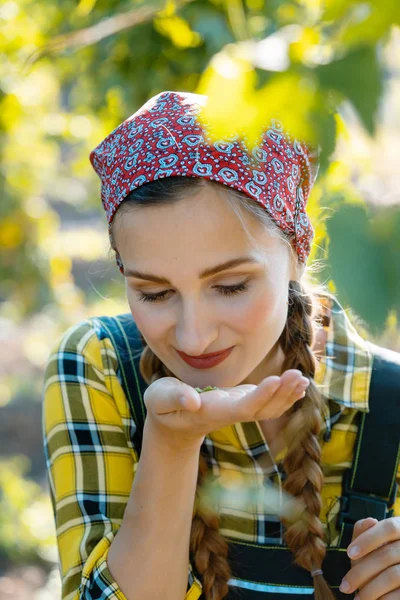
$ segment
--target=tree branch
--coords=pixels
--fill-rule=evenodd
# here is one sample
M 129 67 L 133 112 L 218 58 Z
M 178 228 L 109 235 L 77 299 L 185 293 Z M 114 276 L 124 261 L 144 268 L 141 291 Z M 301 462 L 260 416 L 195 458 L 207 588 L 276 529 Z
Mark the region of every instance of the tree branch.
M 27 59 L 23 67 L 30 67 L 46 54 L 59 51 L 68 48 L 91 45 L 97 43 L 103 39 L 124 30 L 149 20 L 158 12 L 162 10 L 159 6 L 149 5 L 147 4 L 133 10 L 110 17 L 104 19 L 95 25 L 69 33 L 59 35 L 55 37 L 43 47 L 35 50 Z M 184 5 L 194 1 L 195 0 L 177 0 L 174 7 L 177 9 Z

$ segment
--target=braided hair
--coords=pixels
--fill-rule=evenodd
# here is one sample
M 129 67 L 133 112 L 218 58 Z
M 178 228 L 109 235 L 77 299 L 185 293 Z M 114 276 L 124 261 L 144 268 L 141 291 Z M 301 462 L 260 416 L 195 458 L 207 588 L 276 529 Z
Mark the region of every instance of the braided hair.
M 305 518 L 299 519 L 293 523 L 283 522 L 285 529 L 284 539 L 292 552 L 298 565 L 310 571 L 320 571 L 326 552 L 323 527 L 319 517 L 321 506 L 321 492 L 324 480 L 321 465 L 321 450 L 319 438 L 322 422 L 321 413 L 324 401 L 313 380 L 316 367 L 316 358 L 311 349 L 313 341 L 313 319 L 316 315 L 316 304 L 312 302 L 312 298 L 304 292 L 300 283 L 292 280 L 289 285 L 289 307 L 287 321 L 279 341 L 286 357 L 282 369 L 299 369 L 310 381 L 305 397 L 297 401 L 289 411 L 289 418 L 284 432 L 287 444 L 287 453 L 284 459 L 284 468 L 287 475 L 282 488 L 296 498 L 301 498 L 306 508 Z M 314 576 L 315 600 L 334 600 L 334 595 L 320 572 Z

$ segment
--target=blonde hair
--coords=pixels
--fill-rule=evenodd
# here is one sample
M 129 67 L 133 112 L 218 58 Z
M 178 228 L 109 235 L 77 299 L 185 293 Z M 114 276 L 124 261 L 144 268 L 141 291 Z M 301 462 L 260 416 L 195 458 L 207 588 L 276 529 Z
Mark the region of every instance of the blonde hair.
M 299 369 L 310 381 L 305 397 L 295 403 L 290 410 L 285 432 L 288 450 L 283 463 L 287 476 L 283 484 L 284 490 L 302 501 L 305 506 L 304 516 L 293 522 L 282 520 L 285 529 L 284 538 L 298 565 L 310 571 L 320 570 L 326 553 L 323 527 L 319 517 L 321 508 L 321 492 L 324 480 L 321 465 L 321 450 L 318 437 L 321 429 L 322 421 L 323 398 L 313 381 L 317 360 L 311 349 L 315 333 L 315 321 L 318 311 L 317 292 L 308 291 L 299 281 L 290 281 L 288 314 L 285 327 L 279 339 L 285 358 L 283 369 Z M 212 185 L 225 194 L 228 204 L 237 216 L 251 241 L 259 247 L 247 227 L 243 214 L 250 215 L 258 219 L 268 233 L 279 236 L 293 254 L 293 259 L 298 259 L 290 239 L 273 221 L 264 208 L 243 193 L 218 183 L 197 178 L 171 177 L 159 182 L 146 184 L 135 190 L 123 201 L 116 214 L 132 205 L 148 205 L 175 201 L 203 185 Z M 219 531 L 218 515 L 202 511 L 200 503 L 193 518 L 190 541 L 190 552 L 196 568 L 202 579 L 203 591 L 206 600 L 222 600 L 228 594 L 231 571 L 228 561 L 228 541 Z M 160 377 L 174 376 L 145 343 L 142 336 L 144 346 L 140 360 L 140 372 L 148 385 Z M 335 600 L 334 596 L 322 574 L 314 574 L 315 600 Z M 198 492 L 207 475 L 208 467 L 205 457 L 200 454 L 197 487 Z M 116 251 L 115 245 L 111 237 L 111 248 Z

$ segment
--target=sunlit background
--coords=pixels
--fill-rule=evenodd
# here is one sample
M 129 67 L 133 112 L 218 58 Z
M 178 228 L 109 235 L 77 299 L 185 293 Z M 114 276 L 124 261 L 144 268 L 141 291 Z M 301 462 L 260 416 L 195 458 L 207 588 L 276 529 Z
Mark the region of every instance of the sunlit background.
M 232 123 L 240 122 L 256 138 L 258 124 L 270 113 L 279 113 L 297 134 L 322 145 L 322 167 L 308 207 L 317 235 L 311 259 L 322 263 L 315 277 L 337 293 L 339 301 L 350 310 L 362 334 L 381 345 L 400 351 L 400 106 L 400 5 L 397 0 L 327 0 L 215 0 L 140 2 L 132 0 L 8 0 L 0 4 L 0 354 L 0 600 L 56 600 L 60 595 L 55 536 L 42 450 L 41 401 L 44 367 L 52 345 L 68 327 L 89 316 L 129 312 L 122 279 L 109 248 L 106 219 L 99 197 L 99 182 L 87 159 L 91 149 L 150 97 L 164 90 L 209 92 L 211 116 L 220 114 L 217 124 L 221 138 Z

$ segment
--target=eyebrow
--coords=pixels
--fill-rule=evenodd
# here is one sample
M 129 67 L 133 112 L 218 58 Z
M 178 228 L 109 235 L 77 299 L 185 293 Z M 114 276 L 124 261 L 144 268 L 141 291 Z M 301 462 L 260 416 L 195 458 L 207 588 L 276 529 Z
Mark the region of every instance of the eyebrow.
M 201 279 L 205 279 L 222 271 L 234 268 L 245 263 L 260 263 L 257 259 L 250 257 L 238 257 L 204 270 L 200 273 L 199 278 Z M 170 285 L 172 285 L 168 279 L 147 273 L 145 273 L 135 270 L 127 269 L 124 273 L 126 277 L 133 277 L 144 280 Z

